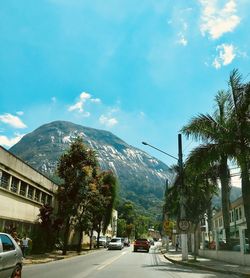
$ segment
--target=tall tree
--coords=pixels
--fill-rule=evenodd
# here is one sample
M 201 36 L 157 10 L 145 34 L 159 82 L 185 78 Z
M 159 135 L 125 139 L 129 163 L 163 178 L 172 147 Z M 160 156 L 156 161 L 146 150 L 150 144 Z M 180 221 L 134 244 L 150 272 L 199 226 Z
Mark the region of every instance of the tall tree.
M 237 70 L 233 70 L 230 75 L 229 83 L 230 101 L 230 108 L 232 128 L 231 140 L 233 141 L 234 155 L 241 170 L 242 192 L 243 201 L 246 220 L 247 226 L 247 237 L 250 238 L 250 83 L 244 84 L 242 82 L 242 77 Z
M 227 246 L 230 247 L 230 213 L 229 209 L 230 201 L 230 174 L 228 166 L 228 156 L 231 152 L 231 142 L 227 142 L 231 133 L 230 126 L 230 122 L 228 118 L 228 110 L 227 106 L 228 102 L 228 94 L 223 91 L 219 91 L 215 98 L 216 104 L 217 106 L 213 116 L 201 114 L 198 116 L 193 118 L 187 125 L 182 128 L 182 132 L 188 137 L 191 137 L 197 140 L 201 140 L 203 144 L 194 149 L 190 155 L 189 159 L 195 162 L 197 169 L 201 169 L 208 168 L 211 163 L 218 163 L 218 173 L 221 184 L 222 206 L 223 222 L 225 231 Z
M 63 184 L 59 188 L 58 199 L 59 197 L 59 214 L 64 221 L 63 249 L 63 254 L 66 254 L 68 247 L 68 241 L 70 229 L 71 224 L 74 222 L 74 216 L 76 216 L 79 210 L 79 207 L 82 201 L 82 199 L 86 194 L 87 186 L 97 165 L 97 161 L 94 152 L 88 149 L 83 143 L 82 139 L 78 137 L 71 145 L 69 150 L 64 154 L 60 157 L 58 166 L 57 170 L 58 172 L 58 176 L 63 180 Z
M 217 191 L 217 184 L 214 175 L 213 171 L 207 172 L 206 174 L 197 172 L 194 166 L 192 161 L 187 160 L 185 164 L 184 171 L 184 181 L 185 179 L 184 187 L 182 191 L 180 191 L 179 178 L 179 172 L 178 174 L 165 199 L 165 210 L 168 212 L 170 218 L 180 219 L 180 204 L 181 194 L 185 194 L 186 198 L 185 207 L 186 217 L 193 225 L 194 234 L 196 235 L 199 224 L 204 215 L 209 209 L 211 202 L 212 197 Z M 196 260 L 197 252 L 196 237 L 195 235 L 194 248 L 194 255 Z
M 102 177 L 102 188 L 101 192 L 103 195 L 105 199 L 105 203 L 104 204 L 105 208 L 105 212 L 103 216 L 102 223 L 102 227 L 103 233 L 105 233 L 107 228 L 111 221 L 112 217 L 113 209 L 114 209 L 117 196 L 118 185 L 118 181 L 117 178 L 112 171 L 105 171 L 101 173 Z

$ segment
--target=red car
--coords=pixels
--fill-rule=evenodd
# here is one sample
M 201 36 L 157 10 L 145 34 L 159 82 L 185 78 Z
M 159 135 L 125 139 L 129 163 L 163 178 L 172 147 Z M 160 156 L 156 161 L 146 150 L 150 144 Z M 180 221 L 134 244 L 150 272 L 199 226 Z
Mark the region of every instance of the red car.
M 150 246 L 150 244 L 148 240 L 146 239 L 136 239 L 134 243 L 134 252 L 137 252 L 139 250 L 146 250 L 144 251 L 149 252 Z

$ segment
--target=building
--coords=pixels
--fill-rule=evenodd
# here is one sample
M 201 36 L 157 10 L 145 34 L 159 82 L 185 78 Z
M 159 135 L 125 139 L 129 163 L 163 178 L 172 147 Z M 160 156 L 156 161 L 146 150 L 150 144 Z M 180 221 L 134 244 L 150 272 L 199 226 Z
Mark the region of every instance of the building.
M 230 204 L 230 233 L 232 238 L 239 238 L 239 227 L 246 227 L 246 221 L 244 212 L 244 208 L 243 201 L 242 197 L 240 197 Z M 223 225 L 223 221 L 222 212 L 221 210 L 217 212 L 216 212 L 213 217 L 213 227 L 215 231 L 219 232 L 219 239 L 225 239 L 225 233 Z
M 117 210 L 114 209 L 113 208 L 111 221 L 108 227 L 107 228 L 106 233 L 105 235 L 110 238 L 115 237 L 116 237 L 117 233 L 117 224 L 118 214 Z
M 29 233 L 33 224 L 38 220 L 39 209 L 41 208 L 43 204 L 48 204 L 54 207 L 55 199 L 55 194 L 57 191 L 57 185 L 44 175 L 33 168 L 19 158 L 0 146 L 0 231 L 8 231 L 12 228 L 15 227 L 19 233 Z
M 55 208 L 55 194 L 59 187 L 52 181 L 44 175 L 36 170 L 19 158 L 0 146 L 0 231 L 10 232 L 14 227 L 19 234 L 30 233 L 32 226 L 38 219 L 39 210 L 44 204 L 48 204 Z M 117 211 L 113 209 L 111 222 L 108 227 L 105 235 L 110 238 L 116 236 L 117 230 Z M 72 245 L 77 242 L 77 236 L 73 230 L 72 230 L 69 241 Z M 89 241 L 88 235 L 84 235 L 84 239 L 85 243 Z

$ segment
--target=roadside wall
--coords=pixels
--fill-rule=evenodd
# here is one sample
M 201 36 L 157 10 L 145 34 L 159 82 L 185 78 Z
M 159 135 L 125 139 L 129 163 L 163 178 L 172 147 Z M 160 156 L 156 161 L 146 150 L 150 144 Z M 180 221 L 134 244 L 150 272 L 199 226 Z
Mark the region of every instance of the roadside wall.
M 248 266 L 250 266 L 250 254 L 242 254 L 241 252 L 235 251 L 227 251 L 205 250 L 199 249 L 198 252 L 199 256 L 205 257 L 209 258 L 226 262 L 231 263 L 243 265 Z

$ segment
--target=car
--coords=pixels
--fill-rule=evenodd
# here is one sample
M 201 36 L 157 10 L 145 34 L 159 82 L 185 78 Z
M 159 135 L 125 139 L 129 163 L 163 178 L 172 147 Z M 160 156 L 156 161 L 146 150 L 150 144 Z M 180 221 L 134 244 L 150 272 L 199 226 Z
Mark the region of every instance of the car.
M 117 238 L 112 238 L 111 241 L 110 241 L 108 246 L 108 250 L 117 249 L 122 250 L 124 248 L 124 244 L 122 240 L 122 238 L 115 237 Z
M 139 250 L 146 250 L 144 251 L 149 252 L 150 246 L 150 244 L 148 240 L 144 238 L 138 238 L 140 239 L 136 239 L 134 243 L 134 252 L 137 252 Z
M 108 241 L 106 236 L 100 236 L 99 241 L 99 246 L 103 246 L 105 248 L 109 247 L 108 246 Z
M 16 278 L 21 277 L 22 267 L 23 255 L 21 249 L 14 239 L 9 234 L 5 233 L 0 233 L 0 277 L 3 278 L 7 278 L 11 277 L 12 278 Z

